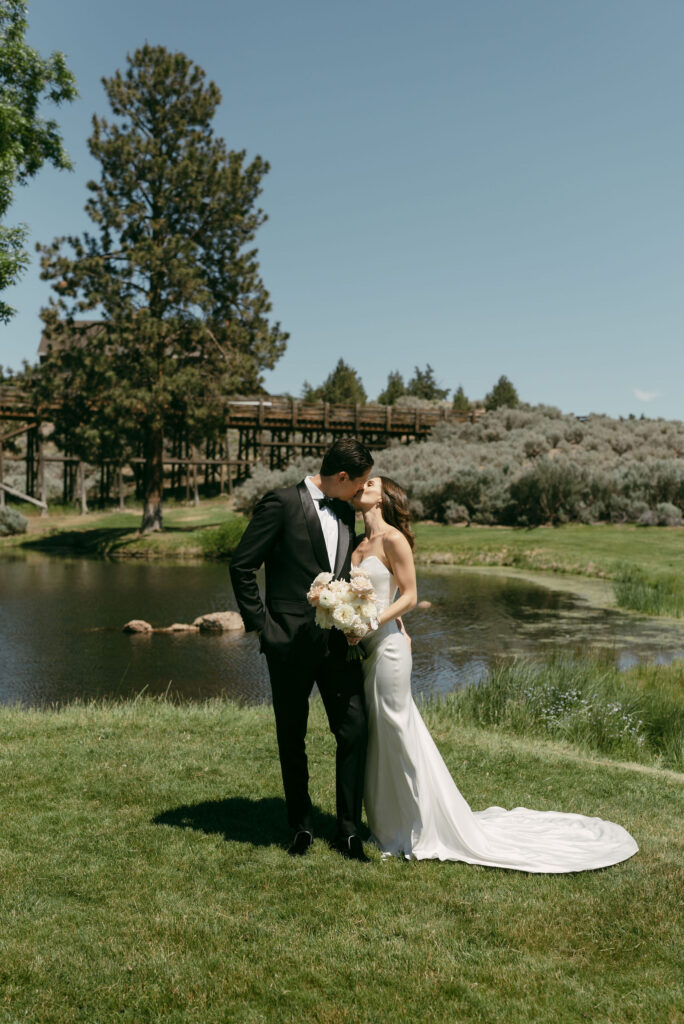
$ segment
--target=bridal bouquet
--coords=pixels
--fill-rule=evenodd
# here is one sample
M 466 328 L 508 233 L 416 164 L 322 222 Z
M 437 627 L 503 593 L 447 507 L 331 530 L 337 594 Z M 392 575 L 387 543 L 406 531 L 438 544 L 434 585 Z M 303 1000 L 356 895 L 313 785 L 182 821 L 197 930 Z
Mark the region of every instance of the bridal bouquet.
M 362 569 L 353 567 L 350 573 L 350 581 L 336 580 L 331 572 L 321 572 L 313 581 L 307 595 L 307 600 L 316 610 L 315 622 L 322 629 L 338 628 L 347 636 L 361 639 L 370 632 L 378 628 L 378 613 L 373 587 L 367 574 Z M 365 657 L 359 646 L 350 646 L 347 653 L 348 661 Z

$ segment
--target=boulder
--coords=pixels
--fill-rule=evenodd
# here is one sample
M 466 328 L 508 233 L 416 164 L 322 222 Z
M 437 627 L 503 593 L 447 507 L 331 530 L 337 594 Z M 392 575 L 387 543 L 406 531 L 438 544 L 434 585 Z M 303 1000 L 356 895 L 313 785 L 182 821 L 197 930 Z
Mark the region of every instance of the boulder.
M 158 631 L 163 632 L 171 632 L 175 633 L 182 632 L 195 632 L 199 629 L 195 625 L 184 623 L 173 623 L 173 624 Z
M 232 611 L 225 611 L 223 612 L 213 612 L 200 616 L 194 620 L 193 626 L 198 627 L 201 632 L 244 631 L 244 623 L 239 613 Z
M 154 630 L 150 623 L 144 620 L 133 619 L 126 623 L 123 628 L 123 631 L 129 633 L 150 633 Z

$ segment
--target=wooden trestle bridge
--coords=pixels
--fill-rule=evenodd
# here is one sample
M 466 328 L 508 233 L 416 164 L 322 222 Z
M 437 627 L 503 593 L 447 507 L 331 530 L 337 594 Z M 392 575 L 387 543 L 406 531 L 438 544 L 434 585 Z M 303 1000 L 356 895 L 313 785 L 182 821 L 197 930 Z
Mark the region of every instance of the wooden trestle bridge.
M 248 476 L 253 466 L 260 463 L 277 470 L 299 457 L 319 456 L 336 437 L 353 434 L 374 450 L 386 447 L 394 438 L 402 443 L 425 439 L 437 423 L 473 421 L 483 412 L 461 413 L 444 406 L 436 408 L 414 408 L 378 405 L 344 405 L 309 403 L 273 395 L 228 398 L 225 407 L 224 428 L 221 438 L 209 440 L 200 448 L 179 437 L 167 438 L 164 461 L 167 486 L 174 490 L 185 488 L 188 499 L 192 490 L 197 498 L 200 473 L 205 485 L 215 485 L 218 493 L 231 493 L 233 485 Z M 69 453 L 49 452 L 50 421 L 56 407 L 36 407 L 30 393 L 12 385 L 0 386 L 0 504 L 6 493 L 20 494 L 2 481 L 10 462 L 25 462 L 25 490 L 20 496 L 46 507 L 45 466 L 51 463 L 63 464 L 63 503 L 79 499 L 84 510 L 86 470 L 99 469 L 99 499 L 106 502 L 118 480 L 119 501 L 123 505 L 125 468 L 132 470 L 138 487 L 142 457 L 124 459 L 124 465 L 106 459 L 97 467 L 89 467 Z

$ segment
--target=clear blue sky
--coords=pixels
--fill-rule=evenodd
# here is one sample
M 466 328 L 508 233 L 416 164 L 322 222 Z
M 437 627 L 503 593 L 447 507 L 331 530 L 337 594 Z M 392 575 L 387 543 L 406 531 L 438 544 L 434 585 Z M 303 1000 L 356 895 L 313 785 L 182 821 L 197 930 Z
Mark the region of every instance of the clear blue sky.
M 30 42 L 43 53 L 63 49 L 78 80 L 80 99 L 57 113 L 76 170 L 71 174 L 46 169 L 17 195 L 11 220 L 30 224 L 32 243 L 87 229 L 85 182 L 99 172 L 86 147 L 92 113 L 109 113 L 99 78 L 125 66 L 125 55 L 145 41 L 182 50 L 205 69 L 224 94 L 215 127 L 230 146 L 270 160 L 261 204 L 270 217 L 258 236 L 262 272 L 278 318 L 291 335 L 286 355 L 266 378 L 268 390 L 299 393 L 304 378 L 318 385 L 341 356 L 361 373 L 370 397 L 376 397 L 393 368 L 410 377 L 415 364 L 431 363 L 441 384 L 480 398 L 503 372 L 512 379 L 524 401 L 552 403 L 567 412 L 684 417 L 684 139 L 682 130 L 684 7 L 680 0 L 371 0 L 330 3 L 319 0 L 134 0 L 29 0 Z M 39 311 L 50 293 L 34 265 L 6 298 L 21 311 L 8 327 L 0 327 L 0 364 L 13 367 L 34 358 L 40 335 Z

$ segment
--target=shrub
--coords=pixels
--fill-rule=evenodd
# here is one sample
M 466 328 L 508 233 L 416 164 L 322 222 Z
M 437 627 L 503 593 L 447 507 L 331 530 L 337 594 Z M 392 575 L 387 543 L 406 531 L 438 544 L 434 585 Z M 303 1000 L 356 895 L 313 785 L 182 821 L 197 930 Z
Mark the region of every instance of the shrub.
M 463 505 L 457 504 L 452 501 L 448 501 L 444 507 L 444 521 L 449 524 L 462 523 L 460 522 L 470 523 L 470 515 L 468 509 Z
M 682 525 L 682 511 L 676 506 L 667 502 L 662 502 L 657 504 L 656 509 L 657 521 L 658 525 L 675 526 Z
M 413 517 L 449 522 L 458 506 L 466 509 L 471 522 L 526 525 L 571 521 L 679 525 L 684 507 L 684 463 L 675 453 L 684 452 L 684 423 L 655 420 L 616 420 L 593 414 L 580 422 L 552 407 L 526 405 L 492 410 L 474 422 L 439 422 L 427 440 L 406 445 L 397 443 L 375 453 L 375 472 L 393 477 L 407 490 Z M 259 496 L 271 487 L 292 483 L 318 468 L 318 458 L 301 461 L 279 473 L 257 466 L 251 479 L 236 492 L 237 507 L 248 514 Z M 397 399 L 397 405 L 412 403 L 433 406 L 441 403 L 404 395 Z
M 235 493 L 235 508 L 246 515 L 251 515 L 256 504 L 263 494 L 275 488 L 296 484 L 306 476 L 318 472 L 320 465 L 320 457 L 296 460 L 283 470 L 271 470 L 262 465 L 255 466 L 249 479 L 238 488 Z
M 28 521 L 24 516 L 15 509 L 8 506 L 0 507 L 0 535 L 15 535 L 27 532 Z
M 232 556 L 248 524 L 248 520 L 242 516 L 234 516 L 216 528 L 207 531 L 199 537 L 206 556 L 210 558 L 228 558 Z

